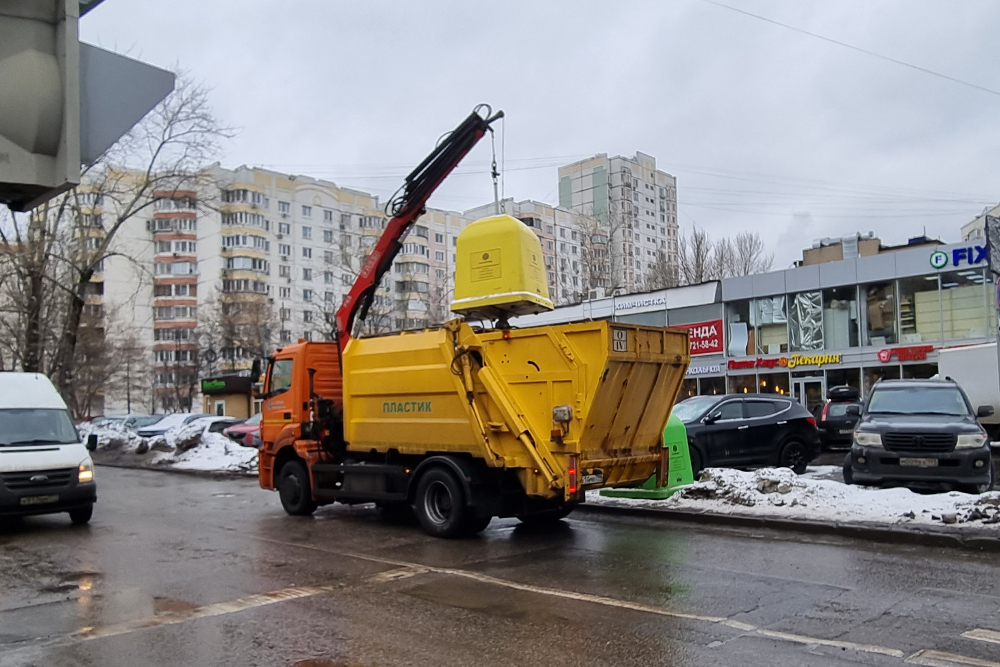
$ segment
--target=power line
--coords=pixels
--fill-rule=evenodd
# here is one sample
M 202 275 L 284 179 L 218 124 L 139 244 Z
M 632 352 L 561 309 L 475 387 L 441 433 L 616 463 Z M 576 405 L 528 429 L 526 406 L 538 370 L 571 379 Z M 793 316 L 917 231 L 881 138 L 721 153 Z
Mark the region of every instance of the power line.
M 702 0 L 703 2 L 726 9 L 797 32 L 886 61 L 972 88 L 994 95 L 1000 96 L 1000 91 L 995 90 L 926 68 L 838 40 L 760 15 L 713 0 Z

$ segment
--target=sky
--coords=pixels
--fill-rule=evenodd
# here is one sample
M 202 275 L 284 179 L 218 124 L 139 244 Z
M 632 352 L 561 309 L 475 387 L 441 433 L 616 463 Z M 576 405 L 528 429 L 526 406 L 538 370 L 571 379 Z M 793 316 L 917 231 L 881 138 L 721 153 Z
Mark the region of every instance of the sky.
M 658 168 L 677 176 L 679 223 L 684 234 L 697 225 L 714 238 L 754 229 L 775 255 L 775 269 L 789 266 L 816 239 L 870 231 L 892 245 L 924 233 L 951 243 L 960 240 L 959 228 L 1000 199 L 1000 50 L 995 46 L 1000 4 L 991 0 L 810 2 L 802 0 L 521 1 L 343 2 L 336 0 L 172 0 L 168 2 L 106 1 L 80 20 L 80 39 L 187 75 L 209 88 L 212 106 L 221 123 L 238 129 L 218 159 L 228 168 L 244 164 L 326 179 L 387 198 L 432 148 L 438 137 L 458 124 L 479 102 L 506 112 L 494 141 L 506 197 L 558 203 L 557 166 L 600 153 L 632 156 L 637 150 L 656 157 Z M 460 211 L 493 201 L 490 142 L 487 137 L 428 202 L 433 207 Z

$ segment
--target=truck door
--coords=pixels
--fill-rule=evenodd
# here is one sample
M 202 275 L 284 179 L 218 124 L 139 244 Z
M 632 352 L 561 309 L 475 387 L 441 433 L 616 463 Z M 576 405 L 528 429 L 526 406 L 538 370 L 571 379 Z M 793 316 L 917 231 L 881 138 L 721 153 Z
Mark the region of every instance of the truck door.
M 273 443 L 276 439 L 284 426 L 293 421 L 294 407 L 294 398 L 292 388 L 294 365 L 294 359 L 274 359 L 269 366 L 264 387 L 263 412 L 261 423 L 261 438 L 264 442 Z

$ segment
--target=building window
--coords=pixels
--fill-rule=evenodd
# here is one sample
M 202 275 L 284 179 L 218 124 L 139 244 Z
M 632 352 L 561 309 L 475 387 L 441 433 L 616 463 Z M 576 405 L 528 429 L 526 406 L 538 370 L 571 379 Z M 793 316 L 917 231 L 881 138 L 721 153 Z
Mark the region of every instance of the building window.
M 861 292 L 864 296 L 865 306 L 866 335 L 865 344 L 878 347 L 897 343 L 895 323 L 896 303 L 894 286 L 892 282 L 868 284 L 861 287 Z
M 279 277 L 283 277 L 288 278 L 290 277 L 290 266 L 286 265 L 279 265 Z
M 290 234 L 290 223 L 278 223 L 278 233 L 281 235 L 286 235 Z
M 304 289 L 303 292 L 303 300 L 306 301 L 311 301 L 312 299 L 313 294 L 313 290 L 309 289 Z
M 333 283 L 334 279 L 333 277 L 334 275 L 332 271 L 325 271 L 324 274 L 324 283 L 330 284 Z
M 324 251 L 324 263 L 329 264 L 334 264 L 334 256 L 332 251 Z
M 442 251 L 435 251 L 435 260 L 438 261 L 445 261 L 445 253 Z
M 991 295 L 992 281 L 987 281 L 984 275 L 984 269 L 970 269 L 961 271 L 941 273 L 941 308 L 943 316 L 943 339 L 984 338 L 996 328 L 989 320 L 988 313 L 995 315 Z
M 323 216 L 324 222 L 331 222 L 332 224 L 333 218 L 333 211 L 331 210 L 323 209 Z
M 330 303 L 334 302 L 335 293 L 331 291 L 325 291 L 324 294 L 324 298 L 325 302 Z
M 789 345 L 791 351 L 809 351 L 820 350 L 824 348 L 822 300 L 822 293 L 817 291 L 795 293 L 789 297 Z
M 341 214 L 339 228 L 342 230 L 346 230 L 350 228 L 350 214 Z
M 834 350 L 858 347 L 859 335 L 859 312 L 857 298 L 857 286 L 850 286 L 823 290 L 823 335 L 825 343 L 825 348 Z
M 729 353 L 733 357 L 751 356 L 755 354 L 776 354 L 788 351 L 788 330 L 784 296 L 730 302 L 726 307 Z
M 291 287 L 279 287 L 279 294 L 280 298 L 285 299 L 291 299 Z
M 313 321 L 313 315 L 312 311 L 307 310 L 303 312 L 303 321 L 307 323 L 309 323 Z
M 302 250 L 302 257 L 306 259 L 311 259 L 312 257 L 312 249 L 309 247 L 303 247 Z
M 440 233 L 435 233 L 435 243 L 439 244 L 443 244 L 444 242 L 444 235 Z
M 326 243 L 333 243 L 333 230 L 323 230 L 323 241 Z
M 898 280 L 899 308 L 899 343 L 915 343 L 940 340 L 942 331 L 941 320 L 940 275 L 935 275 L 906 278 Z
M 288 214 L 290 211 L 290 203 L 281 201 L 278 201 L 278 212 L 282 214 Z
M 312 270 L 308 268 L 302 268 L 302 279 L 305 281 L 312 281 Z
M 302 226 L 302 239 L 312 239 L 312 227 L 308 226 Z
M 301 209 L 302 211 L 302 217 L 310 218 L 312 214 L 312 207 L 307 205 L 302 205 Z
M 278 244 L 278 250 L 280 255 L 285 257 L 290 256 L 291 253 L 289 244 Z

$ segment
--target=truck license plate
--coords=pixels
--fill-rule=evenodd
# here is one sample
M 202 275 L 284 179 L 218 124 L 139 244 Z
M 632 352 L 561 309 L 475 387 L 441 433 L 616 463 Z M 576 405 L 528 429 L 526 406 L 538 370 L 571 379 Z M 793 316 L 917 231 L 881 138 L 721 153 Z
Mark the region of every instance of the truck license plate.
M 582 475 L 581 481 L 582 485 L 586 485 L 602 483 L 604 479 L 603 471 L 598 470 L 593 472 Z
M 48 495 L 44 496 L 40 496 L 24 497 L 20 499 L 20 505 L 36 505 L 57 502 L 60 497 L 57 495 Z
M 934 458 L 905 458 L 901 457 L 899 461 L 900 466 L 928 468 L 931 467 L 937 467 L 939 463 L 938 459 Z

